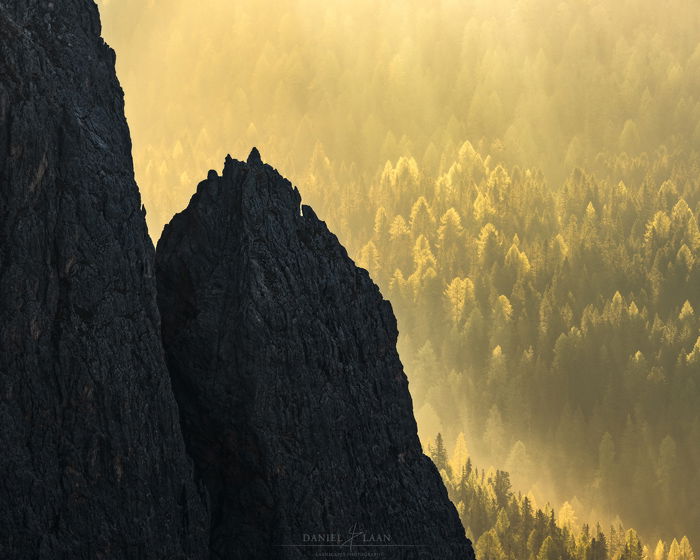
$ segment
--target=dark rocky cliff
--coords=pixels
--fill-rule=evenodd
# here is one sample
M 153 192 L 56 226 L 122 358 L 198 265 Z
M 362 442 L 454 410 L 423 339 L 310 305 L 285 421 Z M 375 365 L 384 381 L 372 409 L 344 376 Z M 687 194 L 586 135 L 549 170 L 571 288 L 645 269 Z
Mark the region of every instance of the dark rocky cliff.
M 0 0 L 0 481 L 0 558 L 82 559 L 204 558 L 207 540 L 207 513 L 194 483 L 178 424 L 178 415 L 162 353 L 153 271 L 153 252 L 133 175 L 130 139 L 123 113 L 123 96 L 114 73 L 114 52 L 101 41 L 98 11 L 92 0 Z
M 253 151 L 246 163 L 227 158 L 222 177 L 213 172 L 200 184 L 187 209 L 176 216 L 165 229 L 157 249 L 156 268 L 164 347 L 181 413 L 186 443 L 199 475 L 210 491 L 212 523 L 212 558 L 303 558 L 317 555 L 319 535 L 345 541 L 354 531 L 366 533 L 354 538 L 355 551 L 381 553 L 387 558 L 474 558 L 470 546 L 433 463 L 421 453 L 406 378 L 396 350 L 397 326 L 391 309 L 365 271 L 356 267 L 334 236 L 307 205 L 302 207 L 299 192 Z
M 0 481 L 0 559 L 109 559 L 300 558 L 318 555 L 318 539 L 352 540 L 353 551 L 378 553 L 387 558 L 474 558 L 433 464 L 420 452 L 406 379 L 395 348 L 397 329 L 391 309 L 364 271 L 356 268 L 336 239 L 306 206 L 301 214 L 299 193 L 253 152 L 247 164 L 227 159 L 222 178 L 212 171 L 186 210 L 175 218 L 158 246 L 157 271 L 170 376 L 166 370 L 157 304 L 154 256 L 134 179 L 122 92 L 114 74 L 114 53 L 101 41 L 98 11 L 92 0 L 0 0 Z M 197 484 L 185 444 L 196 462 Z

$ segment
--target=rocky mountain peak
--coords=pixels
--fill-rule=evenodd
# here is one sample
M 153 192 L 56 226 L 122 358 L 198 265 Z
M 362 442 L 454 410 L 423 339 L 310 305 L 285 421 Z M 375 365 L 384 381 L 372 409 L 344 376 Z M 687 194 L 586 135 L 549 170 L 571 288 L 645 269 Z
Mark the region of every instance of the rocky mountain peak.
M 261 156 L 257 148 L 253 147 L 247 159 L 247 163 L 250 165 L 262 164 L 262 161 Z
M 303 541 L 309 534 L 344 534 L 352 527 L 362 527 L 366 533 L 388 535 L 402 558 L 470 558 L 471 548 L 434 465 L 420 450 L 406 376 L 396 351 L 397 327 L 391 308 L 365 271 L 356 267 L 338 241 L 308 205 L 301 206 L 300 192 L 269 165 L 262 164 L 255 148 L 246 163 L 227 158 L 222 175 L 201 182 L 187 209 L 173 218 L 158 244 L 156 269 L 165 350 L 180 408 L 185 441 L 212 499 L 212 552 L 228 558 L 301 558 L 319 552 Z
M 122 91 L 114 73 L 115 53 L 101 40 L 97 8 L 91 0 L 0 0 L 0 449 L 0 559 L 110 559 L 301 558 L 318 555 L 317 543 L 391 545 L 395 558 L 473 558 L 471 548 L 433 464 L 421 453 L 406 377 L 396 352 L 397 328 L 391 308 L 365 271 L 356 267 L 333 234 L 308 206 L 302 206 L 299 192 L 253 149 L 245 163 L 227 157 L 222 174 L 210 170 L 186 209 L 167 226 L 154 256 L 134 175 Z

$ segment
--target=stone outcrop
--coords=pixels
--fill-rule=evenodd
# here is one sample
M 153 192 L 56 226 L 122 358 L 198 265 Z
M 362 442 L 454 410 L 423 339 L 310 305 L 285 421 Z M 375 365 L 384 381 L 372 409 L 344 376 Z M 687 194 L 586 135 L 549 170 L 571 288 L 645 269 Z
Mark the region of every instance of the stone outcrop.
M 133 178 L 130 138 L 123 112 L 123 95 L 115 76 L 115 53 L 102 41 L 97 8 L 92 0 L 0 0 L 0 480 L 0 558 L 65 559 L 207 558 L 208 516 L 201 490 L 193 482 L 191 463 L 185 453 L 177 410 L 163 356 L 153 270 L 153 247 L 148 237 L 139 194 Z
M 324 551 L 349 539 L 363 551 L 382 552 L 386 558 L 473 558 L 473 552 L 434 465 L 421 453 L 407 380 L 396 350 L 397 326 L 390 304 L 384 300 L 365 270 L 356 267 L 336 238 L 301 199 L 297 189 L 262 160 L 255 148 L 245 163 L 227 158 L 222 176 L 211 170 L 186 208 L 167 225 L 156 249 L 156 273 L 164 345 L 188 450 L 195 462 L 196 474 L 207 486 L 211 505 L 211 549 L 213 558 L 306 558 L 318 554 L 320 541 L 326 539 Z
M 211 171 L 186 209 L 166 228 L 155 258 L 133 174 L 131 146 L 112 50 L 101 40 L 98 11 L 92 0 L 0 0 L 0 481 L 0 559 L 290 559 L 317 556 L 321 544 L 379 553 L 388 558 L 473 558 L 472 550 L 433 464 L 421 453 L 405 375 L 396 351 L 397 324 L 390 308 L 364 270 L 356 268 L 336 239 L 308 206 L 301 206 L 300 194 L 253 150 L 247 163 L 227 159 L 222 177 Z

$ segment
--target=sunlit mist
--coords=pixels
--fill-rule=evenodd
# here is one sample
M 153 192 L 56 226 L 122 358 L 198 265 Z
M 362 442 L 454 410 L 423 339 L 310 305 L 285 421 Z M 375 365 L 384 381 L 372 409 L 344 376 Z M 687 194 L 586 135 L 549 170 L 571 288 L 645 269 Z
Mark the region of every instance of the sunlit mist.
M 700 157 L 700 4 L 695 0 L 435 0 L 239 0 L 101 0 L 103 35 L 115 50 L 132 138 L 135 169 L 154 243 L 174 213 L 182 210 L 209 169 L 221 169 L 226 153 L 242 160 L 255 145 L 264 159 L 290 179 L 392 302 L 400 328 L 399 350 L 408 374 L 421 440 L 440 470 L 480 558 L 690 560 L 700 540 L 700 270 Z M 593 555 L 603 534 L 607 557 Z M 557 528 L 546 525 L 553 509 Z

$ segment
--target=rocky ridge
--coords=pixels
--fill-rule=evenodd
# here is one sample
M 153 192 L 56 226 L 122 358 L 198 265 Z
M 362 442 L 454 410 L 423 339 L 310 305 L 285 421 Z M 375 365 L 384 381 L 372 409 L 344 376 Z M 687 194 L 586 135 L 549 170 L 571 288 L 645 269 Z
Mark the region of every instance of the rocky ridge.
M 209 517 L 200 490 L 194 483 L 178 422 L 178 414 L 163 356 L 153 270 L 153 251 L 133 174 L 130 138 L 123 111 L 123 95 L 114 73 L 115 53 L 101 40 L 98 10 L 92 1 L 0 0 L 0 450 L 0 558 L 62 559 L 93 558 L 205 558 Z
M 157 246 L 156 269 L 164 348 L 181 414 L 186 444 L 212 500 L 212 554 L 224 558 L 303 558 L 316 555 L 313 535 L 337 535 L 342 542 L 352 528 L 370 538 L 384 535 L 392 546 L 390 558 L 472 558 L 473 553 L 436 469 L 420 448 L 406 376 L 396 350 L 397 328 L 393 312 L 365 270 L 356 267 L 338 241 L 309 206 L 303 205 L 298 191 L 253 151 L 245 163 L 227 157 L 222 176 L 211 170 L 186 208 L 167 225 Z
M 115 53 L 101 40 L 98 11 L 92 0 L 0 0 L 0 447 L 0 558 L 105 559 L 303 558 L 316 555 L 318 540 L 352 539 L 353 546 L 370 545 L 390 558 L 473 558 L 473 553 L 434 466 L 421 452 L 405 376 L 396 352 L 396 323 L 390 307 L 363 270 L 356 268 L 336 239 L 308 206 L 302 206 L 299 193 L 254 151 L 245 163 L 227 159 L 222 177 L 211 171 L 186 209 L 166 229 L 156 257 L 147 233 L 133 168 L 122 92 L 114 73 Z

